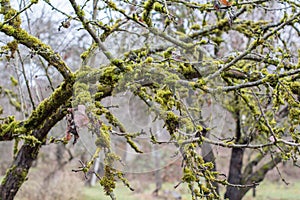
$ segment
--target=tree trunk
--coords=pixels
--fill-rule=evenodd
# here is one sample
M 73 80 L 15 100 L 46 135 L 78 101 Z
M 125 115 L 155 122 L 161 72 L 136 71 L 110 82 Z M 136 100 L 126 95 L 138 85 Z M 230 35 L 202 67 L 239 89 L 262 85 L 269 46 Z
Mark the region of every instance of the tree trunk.
M 155 183 L 156 187 L 154 191 L 153 192 L 154 195 L 157 196 L 158 196 L 159 191 L 161 190 L 163 181 L 161 176 L 161 172 L 160 167 L 161 169 L 160 162 L 161 162 L 160 153 L 157 148 L 157 145 L 155 145 L 154 144 L 152 153 L 155 165 L 154 173 L 155 179 Z
M 243 156 L 244 152 L 243 149 L 237 148 L 233 148 L 232 151 L 230 163 L 230 167 L 229 172 L 228 182 L 232 184 L 241 184 L 242 176 L 241 170 L 243 165 Z M 228 186 L 225 194 L 225 198 L 229 198 L 231 200 L 240 200 L 242 196 L 240 191 L 239 188 L 230 186 Z
M 36 158 L 40 147 L 33 147 L 29 144 L 22 146 L 16 158 L 2 183 L 4 185 L 1 185 L 0 189 L 1 199 L 4 200 L 13 200 L 18 190 L 22 184 L 26 179 L 26 177 L 28 173 L 29 168 L 31 167 L 32 163 Z
M 243 161 L 244 149 L 240 148 L 232 148 L 232 152 L 231 155 L 229 172 L 228 181 L 231 184 L 236 184 L 240 185 L 242 180 L 242 173 Z M 229 198 L 231 200 L 239 200 L 243 197 L 242 196 L 240 189 L 236 187 L 231 186 L 227 186 L 226 192 L 225 194 L 225 198 Z M 235 140 L 236 143 L 242 143 L 242 136 L 240 120 L 240 115 L 239 110 L 238 108 L 235 112 L 236 123 Z M 235 97 L 237 104 L 239 101 L 238 97 L 236 94 L 236 99 Z
M 33 161 L 35 161 L 37 157 L 42 144 L 35 143 L 28 141 L 21 147 L 17 154 L 17 155 L 8 171 L 7 172 L 4 179 L 1 184 L 0 189 L 0 194 L 1 200 L 13 200 L 16 194 L 23 183 L 23 182 L 27 180 L 27 175 L 29 170 L 32 165 Z M 63 118 L 64 115 L 59 108 L 56 113 L 47 119 L 44 124 L 40 129 L 34 131 L 32 134 L 35 138 L 42 142 L 44 142 L 46 138 L 48 133 L 55 124 Z

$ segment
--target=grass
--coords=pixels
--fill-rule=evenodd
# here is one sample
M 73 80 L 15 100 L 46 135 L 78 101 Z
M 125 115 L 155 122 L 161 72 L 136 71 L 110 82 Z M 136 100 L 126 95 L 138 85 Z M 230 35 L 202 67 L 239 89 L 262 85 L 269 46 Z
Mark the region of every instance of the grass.
M 116 188 L 114 192 L 115 195 L 118 200 L 141 200 L 139 199 L 148 200 L 157 199 L 157 197 L 153 196 L 152 193 L 155 187 L 154 184 L 149 184 L 147 188 L 141 192 L 139 193 L 130 191 L 128 188 L 123 185 L 119 183 Z M 105 195 L 100 185 L 95 185 L 97 186 L 85 188 L 84 190 L 83 199 L 90 200 L 108 200 L 112 199 L 110 197 Z M 186 186 L 183 185 L 178 187 L 175 191 L 181 194 L 182 195 L 182 199 L 185 200 L 191 199 L 191 195 L 189 194 Z M 165 196 L 171 194 L 163 194 L 164 191 L 173 191 L 174 189 L 174 184 L 169 183 L 164 183 L 160 192 L 160 196 Z
M 281 182 L 275 182 L 265 181 L 256 188 L 256 198 L 252 197 L 252 191 L 251 189 L 243 199 L 246 200 L 251 200 L 255 199 L 260 200 L 298 200 L 300 196 L 300 181 L 292 183 L 287 186 Z M 151 194 L 154 189 L 154 184 L 150 184 L 148 188 L 141 193 L 132 192 L 127 188 L 121 184 L 117 184 L 117 188 L 115 190 L 115 194 L 118 200 L 138 200 L 142 199 L 147 200 L 159 199 Z M 110 200 L 110 197 L 106 196 L 105 195 L 102 189 L 99 185 L 94 186 L 96 187 L 85 188 L 84 191 L 83 199 L 90 200 Z M 180 185 L 175 191 L 181 194 L 183 200 L 187 200 L 192 199 L 188 192 L 186 185 Z M 169 183 L 165 183 L 160 193 L 163 195 L 163 191 L 169 191 L 173 190 L 174 184 Z
M 300 181 L 291 182 L 288 186 L 281 182 L 275 182 L 265 181 L 259 185 L 256 189 L 256 196 L 254 199 L 252 196 L 252 190 L 250 190 L 244 198 L 244 200 L 251 200 L 255 199 L 260 200 L 298 200 L 300 196 Z M 118 200 L 141 200 L 139 199 L 147 200 L 158 199 L 151 195 L 154 189 L 154 184 L 149 184 L 147 188 L 141 193 L 133 192 L 131 191 L 121 183 L 118 183 L 115 190 L 115 194 Z M 105 195 L 100 185 L 97 185 L 93 187 L 85 187 L 83 191 L 83 196 L 82 200 L 110 200 L 111 198 Z M 175 191 L 181 194 L 183 200 L 188 200 L 192 197 L 188 194 L 188 190 L 186 185 L 180 185 Z M 160 195 L 165 191 L 169 191 L 173 190 L 174 184 L 170 183 L 164 183 Z M 0 176 L 0 183 L 3 178 L 3 176 Z
M 299 200 L 300 194 L 300 181 L 295 182 L 291 183 L 288 185 L 286 185 L 282 182 L 276 182 L 264 181 L 261 185 L 257 187 L 256 194 L 256 198 L 254 199 L 269 200 Z M 252 195 L 252 191 L 249 191 L 244 199 L 247 200 L 253 199 Z
M 83 195 L 83 199 L 90 200 L 100 200 L 98 199 L 105 200 L 110 200 L 112 199 L 108 196 L 106 196 L 103 190 L 100 186 L 101 185 L 97 185 L 93 187 L 86 187 L 84 190 Z M 137 200 L 139 199 L 134 197 L 134 193 L 124 186 L 120 184 L 118 184 L 116 188 L 114 193 L 115 193 L 117 199 L 120 200 L 124 199 L 129 200 Z

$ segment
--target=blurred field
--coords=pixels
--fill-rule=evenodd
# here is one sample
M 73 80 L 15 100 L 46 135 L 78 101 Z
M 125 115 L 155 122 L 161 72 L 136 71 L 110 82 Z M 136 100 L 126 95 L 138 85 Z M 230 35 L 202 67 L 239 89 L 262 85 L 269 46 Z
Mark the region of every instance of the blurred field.
M 299 181 L 291 183 L 287 186 L 281 182 L 275 182 L 265 181 L 258 186 L 256 190 L 256 198 L 252 197 L 252 190 L 248 192 L 248 194 L 242 199 L 246 200 L 250 200 L 254 199 L 261 200 L 300 200 L 300 179 Z M 116 196 L 118 200 L 137 200 L 144 199 L 142 200 L 167 199 L 173 199 L 167 197 L 168 193 L 174 185 L 169 183 L 165 183 L 159 197 L 155 197 L 151 194 L 154 188 L 154 185 L 152 185 L 142 193 L 138 193 L 132 192 L 120 183 L 115 191 Z M 84 189 L 83 199 L 90 200 L 110 200 L 110 198 L 104 195 L 104 193 L 99 186 L 93 187 Z M 179 187 L 174 191 L 180 192 L 183 200 L 188 200 L 192 198 L 184 187 Z
M 255 199 L 262 200 L 299 200 L 300 198 L 300 180 L 296 181 L 291 181 L 289 185 L 286 185 L 282 182 L 276 182 L 264 181 L 261 185 L 257 187 L 256 193 L 256 197 Z M 249 192 L 244 199 L 249 200 L 254 199 L 252 195 L 252 191 L 249 191 Z
M 123 185 L 121 184 L 117 184 L 117 187 L 115 191 L 115 194 L 118 200 L 137 200 L 144 199 L 142 200 L 163 199 L 174 199 L 174 195 L 175 196 L 181 195 L 182 199 L 185 200 L 191 199 L 191 197 L 185 185 L 182 185 L 178 187 L 174 191 L 174 184 L 168 183 L 164 183 L 166 184 L 163 184 L 162 188 L 159 193 L 159 196 L 155 196 L 151 193 L 155 190 L 155 185 L 153 184 L 148 184 L 148 186 L 144 191 L 138 192 L 133 192 L 131 191 Z M 103 191 L 99 186 L 94 186 L 96 187 L 85 188 L 82 200 L 86 199 L 89 200 L 110 200 L 110 197 L 106 196 L 105 195 Z
M 252 197 L 252 190 L 248 192 L 244 200 L 250 200 L 254 199 L 261 200 L 300 200 L 300 180 L 291 182 L 288 186 L 281 182 L 272 182 L 267 180 L 262 183 L 257 187 L 256 192 L 256 198 Z M 143 200 L 166 199 L 171 199 L 172 194 L 171 192 L 173 188 L 174 184 L 168 183 L 163 184 L 162 190 L 160 192 L 158 197 L 153 196 L 152 192 L 154 189 L 154 184 L 149 184 L 145 190 L 141 192 L 133 192 L 120 183 L 119 183 L 115 190 L 115 194 L 118 200 L 138 200 L 143 199 Z M 93 187 L 84 187 L 83 193 L 78 200 L 110 200 L 110 198 L 104 194 L 103 189 L 99 186 L 101 185 L 97 185 Z M 183 200 L 187 200 L 191 199 L 187 189 L 184 185 L 178 187 L 175 191 L 181 194 Z M 0 181 L 1 181 L 3 177 L 0 177 Z

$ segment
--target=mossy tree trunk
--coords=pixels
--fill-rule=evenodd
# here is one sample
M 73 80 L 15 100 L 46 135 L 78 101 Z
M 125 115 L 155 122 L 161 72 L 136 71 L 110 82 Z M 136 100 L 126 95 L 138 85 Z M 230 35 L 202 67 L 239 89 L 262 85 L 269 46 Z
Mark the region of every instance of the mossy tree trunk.
M 18 47 L 18 44 L 22 44 L 31 49 L 38 52 L 39 56 L 43 57 L 48 63 L 56 68 L 64 78 L 65 80 L 45 101 L 41 102 L 37 108 L 32 112 L 28 119 L 21 122 L 16 121 L 13 117 L 7 129 L 1 129 L 1 140 L 13 140 L 15 137 L 18 141 L 18 135 L 24 134 L 24 143 L 19 150 L 15 149 L 16 153 L 14 160 L 6 173 L 5 177 L 0 186 L 0 196 L 2 200 L 12 200 L 21 186 L 27 178 L 28 172 L 33 163 L 37 158 L 40 148 L 46 141 L 47 135 L 53 126 L 65 116 L 65 105 L 71 97 L 74 80 L 74 75 L 66 64 L 57 53 L 53 51 L 51 47 L 43 43 L 37 38 L 31 35 L 26 31 L 21 28 L 21 19 L 19 13 L 10 5 L 10 1 L 1 1 L 1 14 L 3 14 L 6 21 L 0 25 L 0 31 L 14 38 L 14 48 L 11 47 L 11 53 L 14 54 Z M 31 5 L 36 3 L 39 1 L 31 1 Z
M 12 200 L 18 191 L 22 184 L 26 181 L 28 172 L 33 163 L 37 158 L 39 151 L 41 147 L 45 141 L 47 135 L 53 126 L 64 117 L 64 113 L 63 108 L 57 110 L 57 112 L 47 119 L 42 127 L 36 130 L 34 130 L 32 135 L 40 142 L 34 143 L 31 141 L 26 141 L 19 150 L 11 166 L 8 170 L 6 174 L 5 178 L 2 182 L 0 188 L 0 195 L 2 200 Z

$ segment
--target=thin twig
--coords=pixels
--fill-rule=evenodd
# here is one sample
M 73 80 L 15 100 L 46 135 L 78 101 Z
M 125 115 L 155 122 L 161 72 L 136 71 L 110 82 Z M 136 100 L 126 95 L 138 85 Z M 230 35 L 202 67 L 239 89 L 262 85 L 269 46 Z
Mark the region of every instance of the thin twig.
M 294 16 L 287 20 L 281 23 L 281 25 L 280 25 L 260 39 L 258 39 L 254 42 L 242 53 L 227 64 L 206 78 L 208 80 L 210 80 L 216 77 L 222 73 L 220 72 L 222 72 L 238 62 L 240 60 L 247 55 L 258 46 L 259 46 L 259 41 L 264 41 L 268 39 L 268 38 L 276 33 L 284 27 L 289 24 L 294 20 L 297 19 L 300 14 L 300 12 L 299 12 L 294 15 Z

